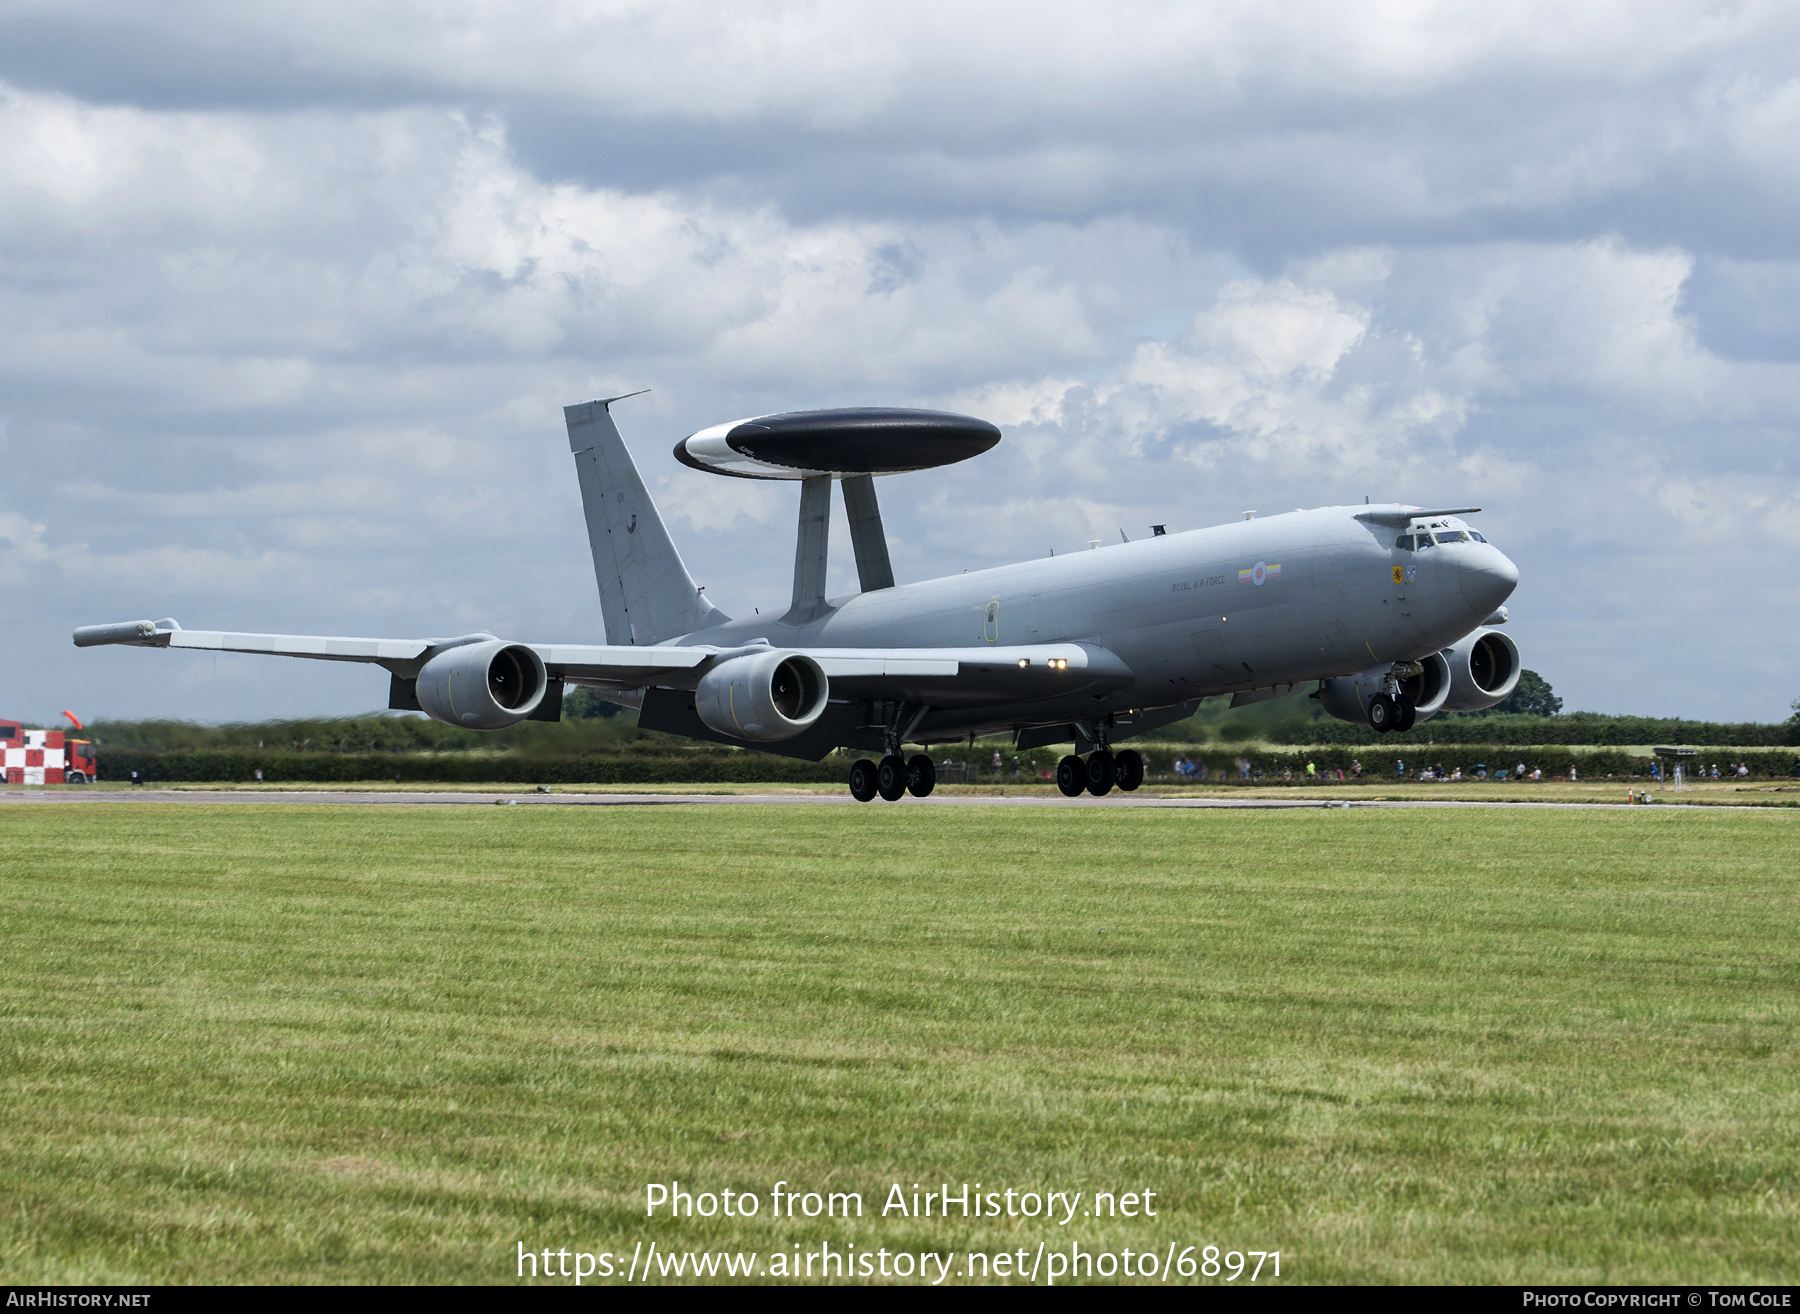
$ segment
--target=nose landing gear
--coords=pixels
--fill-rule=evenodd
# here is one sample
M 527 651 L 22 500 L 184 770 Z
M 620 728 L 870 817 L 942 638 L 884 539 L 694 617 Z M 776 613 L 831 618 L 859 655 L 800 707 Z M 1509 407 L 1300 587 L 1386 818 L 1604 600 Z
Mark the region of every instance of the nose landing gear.
M 1403 694 L 1384 694 L 1375 695 L 1370 701 L 1368 712 L 1370 726 L 1378 733 L 1403 732 L 1412 728 L 1416 719 L 1416 705 L 1412 699 Z

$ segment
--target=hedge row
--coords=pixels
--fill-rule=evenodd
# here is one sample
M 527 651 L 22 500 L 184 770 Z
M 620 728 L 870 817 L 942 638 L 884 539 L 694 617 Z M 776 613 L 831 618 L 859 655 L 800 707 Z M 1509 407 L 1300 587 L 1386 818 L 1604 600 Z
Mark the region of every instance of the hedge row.
M 552 757 L 536 755 L 288 753 L 256 751 L 101 751 L 100 778 L 109 784 L 129 780 L 134 769 L 150 781 L 252 781 L 260 769 L 265 781 L 318 783 L 376 781 L 538 784 L 614 783 L 621 784 L 679 783 L 840 782 L 847 768 L 833 757 L 820 764 L 751 752 L 688 753 L 653 756 L 635 754 Z
M 1800 745 L 1800 723 L 1713 723 L 1681 720 L 1576 713 L 1556 716 L 1437 717 L 1405 733 L 1378 736 L 1367 727 L 1328 718 L 1271 727 L 1267 734 L 1281 737 L 1281 742 L 1354 745 L 1425 744 L 1491 744 L 1552 746 L 1572 743 L 1594 745 L 1645 745 L 1668 744 L 1702 747 L 1775 747 Z
M 818 764 L 756 752 L 593 755 L 554 757 L 527 755 L 300 754 L 255 751 L 157 752 L 122 750 L 101 754 L 101 779 L 111 784 L 127 780 L 139 770 L 147 781 L 252 781 L 260 768 L 266 782 L 345 783 L 375 781 L 518 784 L 842 783 L 847 760 L 835 755 Z M 1409 778 L 1428 766 L 1472 773 L 1478 766 L 1513 771 L 1520 762 L 1548 777 L 1565 776 L 1572 763 L 1582 779 L 1644 777 L 1652 759 L 1611 749 L 1572 749 L 1560 746 L 1410 745 L 1392 742 L 1376 747 L 1319 746 L 1286 750 L 1245 751 L 1214 745 L 1184 749 L 1158 744 L 1137 744 L 1152 778 L 1174 779 L 1173 764 L 1178 755 L 1207 766 L 1209 780 L 1237 779 L 1237 759 L 1247 760 L 1266 782 L 1286 769 L 1299 779 L 1310 760 L 1320 772 L 1344 768 L 1347 778 L 1359 760 L 1364 779 L 1394 779 L 1401 761 Z M 980 782 L 1036 781 L 1056 765 L 1058 752 L 1049 749 L 1023 753 L 1002 750 L 1003 767 L 996 776 L 991 765 L 992 749 L 934 749 L 935 759 L 966 761 L 978 769 Z M 1793 777 L 1796 755 L 1789 750 L 1732 755 L 1728 761 L 1744 761 L 1758 779 Z M 1015 756 L 1021 773 L 1012 775 Z
M 1422 768 L 1462 769 L 1466 778 L 1483 765 L 1491 772 L 1503 769 L 1512 773 L 1522 761 L 1527 771 L 1541 770 L 1546 779 L 1567 775 L 1572 764 L 1581 779 L 1648 777 L 1653 759 L 1615 749 L 1572 749 L 1565 746 L 1413 745 L 1392 742 L 1379 746 L 1320 746 L 1287 750 L 1241 751 L 1210 745 L 1185 751 L 1190 761 L 1206 763 L 1209 779 L 1237 778 L 1236 761 L 1247 760 L 1266 780 L 1286 769 L 1301 778 L 1309 760 L 1320 771 L 1343 768 L 1349 779 L 1354 763 L 1361 761 L 1363 779 L 1395 779 L 1403 762 L 1406 776 L 1413 779 Z M 1794 750 L 1716 755 L 1722 774 L 1730 763 L 1744 762 L 1755 779 L 1787 778 L 1796 775 Z M 1172 771 L 1172 760 L 1181 753 L 1156 745 L 1146 752 L 1148 770 L 1156 775 Z M 1689 773 L 1713 764 L 1713 756 L 1687 763 Z

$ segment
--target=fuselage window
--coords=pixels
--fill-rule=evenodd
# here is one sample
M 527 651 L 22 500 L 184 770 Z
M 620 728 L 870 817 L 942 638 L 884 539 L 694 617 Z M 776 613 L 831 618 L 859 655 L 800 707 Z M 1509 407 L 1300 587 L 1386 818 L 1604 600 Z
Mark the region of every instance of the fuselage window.
M 1396 546 L 1397 550 L 1414 551 L 1414 540 L 1412 535 L 1401 535 L 1396 541 Z

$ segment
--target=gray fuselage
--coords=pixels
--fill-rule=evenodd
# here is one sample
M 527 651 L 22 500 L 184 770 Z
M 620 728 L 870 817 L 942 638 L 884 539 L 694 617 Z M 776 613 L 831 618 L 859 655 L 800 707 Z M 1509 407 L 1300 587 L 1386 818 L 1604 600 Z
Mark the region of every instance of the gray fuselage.
M 1083 642 L 1106 648 L 1131 668 L 1132 683 L 1100 696 L 1085 694 L 1058 708 L 1034 701 L 1028 715 L 1080 717 L 1181 703 L 1200 697 L 1357 673 L 1380 663 L 1412 661 L 1447 647 L 1483 623 L 1509 597 L 1519 578 L 1512 561 L 1490 544 L 1468 540 L 1410 553 L 1394 546 L 1403 530 L 1357 519 L 1368 507 L 1333 507 L 1298 511 L 898 586 L 832 600 L 827 614 L 795 626 L 765 615 L 730 621 L 673 641 L 728 646 L 760 639 L 782 648 L 928 647 Z M 988 706 L 954 715 L 934 714 L 934 725 L 980 732 L 1017 721 L 1024 708 Z M 1455 516 L 1438 516 L 1430 522 L 1441 528 L 1467 530 Z

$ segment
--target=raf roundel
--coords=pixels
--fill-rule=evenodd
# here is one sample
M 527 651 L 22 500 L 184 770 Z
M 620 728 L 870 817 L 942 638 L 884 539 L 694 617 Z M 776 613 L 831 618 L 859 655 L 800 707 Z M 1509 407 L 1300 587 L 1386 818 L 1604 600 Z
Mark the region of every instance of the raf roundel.
M 955 463 L 984 453 L 1001 441 L 1000 429 L 983 420 L 953 413 L 902 408 L 844 408 L 772 414 L 716 425 L 685 438 L 673 448 L 677 459 L 692 468 L 742 478 L 801 480 L 824 476 L 838 478 L 911 472 Z

